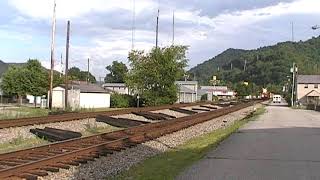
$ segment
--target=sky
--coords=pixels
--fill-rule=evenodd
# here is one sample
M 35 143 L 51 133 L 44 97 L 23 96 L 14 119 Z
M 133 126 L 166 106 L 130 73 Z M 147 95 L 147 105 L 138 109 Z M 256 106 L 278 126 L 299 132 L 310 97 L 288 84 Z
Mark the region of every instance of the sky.
M 172 27 L 173 11 L 175 15 L 175 44 L 188 45 L 189 49 L 187 56 L 189 60 L 189 69 L 215 56 L 229 48 L 250 49 L 271 45 L 292 39 L 292 27 L 291 22 L 293 22 L 294 36 L 294 41 L 306 40 L 314 36 L 320 36 L 320 31 L 313 31 L 310 27 L 320 23 L 320 0 L 314 0 L 120 0 L 56 0 L 56 12 L 55 65 L 55 69 L 60 70 L 63 66 L 60 59 L 65 60 L 66 28 L 67 21 L 71 20 L 70 54 L 69 67 L 76 66 L 83 70 L 87 69 L 87 59 L 90 58 L 90 70 L 97 78 L 104 77 L 107 72 L 105 68 L 115 60 L 128 63 L 127 56 L 132 47 L 132 36 L 133 18 L 135 23 L 134 49 L 148 51 L 155 46 L 155 33 L 157 10 L 160 9 L 159 28 L 159 43 L 161 47 L 172 45 Z M 53 0 L 0 0 L 0 59 L 6 62 L 24 62 L 31 58 L 39 59 L 44 67 L 49 68 L 50 58 L 51 33 L 53 10 Z

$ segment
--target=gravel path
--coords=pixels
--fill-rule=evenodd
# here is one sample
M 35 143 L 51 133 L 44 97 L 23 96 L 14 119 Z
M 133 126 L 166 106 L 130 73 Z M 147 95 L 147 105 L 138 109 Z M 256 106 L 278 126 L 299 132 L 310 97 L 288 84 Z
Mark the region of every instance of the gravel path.
M 106 157 L 103 157 L 79 166 L 70 168 L 69 170 L 61 170 L 60 172 L 51 174 L 41 179 L 59 179 L 61 180 L 66 179 L 105 179 L 106 177 L 114 175 L 124 170 L 128 169 L 132 166 L 144 160 L 149 157 L 156 155 L 171 149 L 195 137 L 212 132 L 212 131 L 231 124 L 235 121 L 243 118 L 253 111 L 253 107 L 249 107 L 239 111 L 229 114 L 201 124 L 167 135 L 159 138 L 155 140 L 144 143 L 136 146 L 136 147 L 125 150 Z M 259 104 L 254 107 L 260 106 Z

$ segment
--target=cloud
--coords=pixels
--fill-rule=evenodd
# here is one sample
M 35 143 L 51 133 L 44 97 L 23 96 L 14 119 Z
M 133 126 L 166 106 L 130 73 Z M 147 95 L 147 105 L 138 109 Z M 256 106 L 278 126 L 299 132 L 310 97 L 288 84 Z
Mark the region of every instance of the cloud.
M 270 44 L 290 38 L 290 21 L 296 20 L 297 32 L 301 39 L 306 38 L 313 33 L 302 33 L 302 28 L 307 28 L 297 25 L 312 22 L 309 17 L 319 18 L 320 1 L 310 0 L 267 0 L 263 1 L 249 0 L 226 0 L 222 1 L 202 0 L 177 0 L 173 1 L 165 0 L 160 0 L 160 27 L 159 42 L 161 46 L 172 45 L 172 12 L 175 11 L 175 44 L 190 45 L 189 57 L 191 67 L 230 47 L 247 49 Z M 133 0 L 93 0 L 89 1 L 65 0 L 57 0 L 57 55 L 64 51 L 65 41 L 65 28 L 67 19 L 71 19 L 71 41 L 70 58 L 71 66 L 77 66 L 86 70 L 86 58 L 92 59 L 92 70 L 97 77 L 105 75 L 105 66 L 109 65 L 114 60 L 120 60 L 126 62 L 128 52 L 131 48 L 132 10 Z M 36 46 L 44 46 L 49 48 L 50 40 L 52 10 L 53 0 L 8 0 L 9 6 L 14 9 L 14 13 L 10 13 L 10 22 L 6 21 L 1 24 L 2 19 L 0 17 L 0 35 L 10 31 L 10 38 L 33 41 Z M 158 0 L 136 0 L 136 23 L 135 48 L 148 50 L 155 45 L 155 28 Z M 43 61 L 49 62 L 49 55 L 47 52 L 40 55 Z

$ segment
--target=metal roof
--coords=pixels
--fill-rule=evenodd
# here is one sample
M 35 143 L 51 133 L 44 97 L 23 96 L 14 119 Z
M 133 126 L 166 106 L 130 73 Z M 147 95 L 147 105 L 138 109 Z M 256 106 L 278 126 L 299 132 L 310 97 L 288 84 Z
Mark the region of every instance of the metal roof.
M 105 83 L 101 86 L 106 87 L 126 87 L 125 83 Z
M 320 75 L 298 75 L 297 78 L 297 83 L 300 84 L 298 83 L 303 84 L 320 84 Z
M 305 96 L 310 97 L 320 97 L 320 93 L 314 90 L 310 92 Z
M 182 85 L 180 84 L 187 85 L 194 85 L 198 84 L 198 81 L 177 81 L 174 83 L 178 84 Z
M 227 91 L 228 90 L 227 86 L 201 86 L 201 90 L 208 90 L 223 91 Z
M 98 85 L 94 84 L 81 83 L 77 84 L 76 84 L 73 83 L 68 85 L 68 89 L 80 89 L 80 92 L 87 93 L 107 93 L 111 92 L 110 90 L 106 90 L 102 87 Z M 63 84 L 59 86 L 64 88 L 66 86 Z

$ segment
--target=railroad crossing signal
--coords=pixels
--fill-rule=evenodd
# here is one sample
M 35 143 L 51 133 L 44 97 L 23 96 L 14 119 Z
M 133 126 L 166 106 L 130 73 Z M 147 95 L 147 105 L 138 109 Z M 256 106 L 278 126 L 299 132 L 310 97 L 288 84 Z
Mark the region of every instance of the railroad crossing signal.
M 210 79 L 210 83 L 215 86 L 216 84 L 220 82 L 221 81 L 216 79 L 218 78 L 215 76 L 214 75 L 211 81 Z

